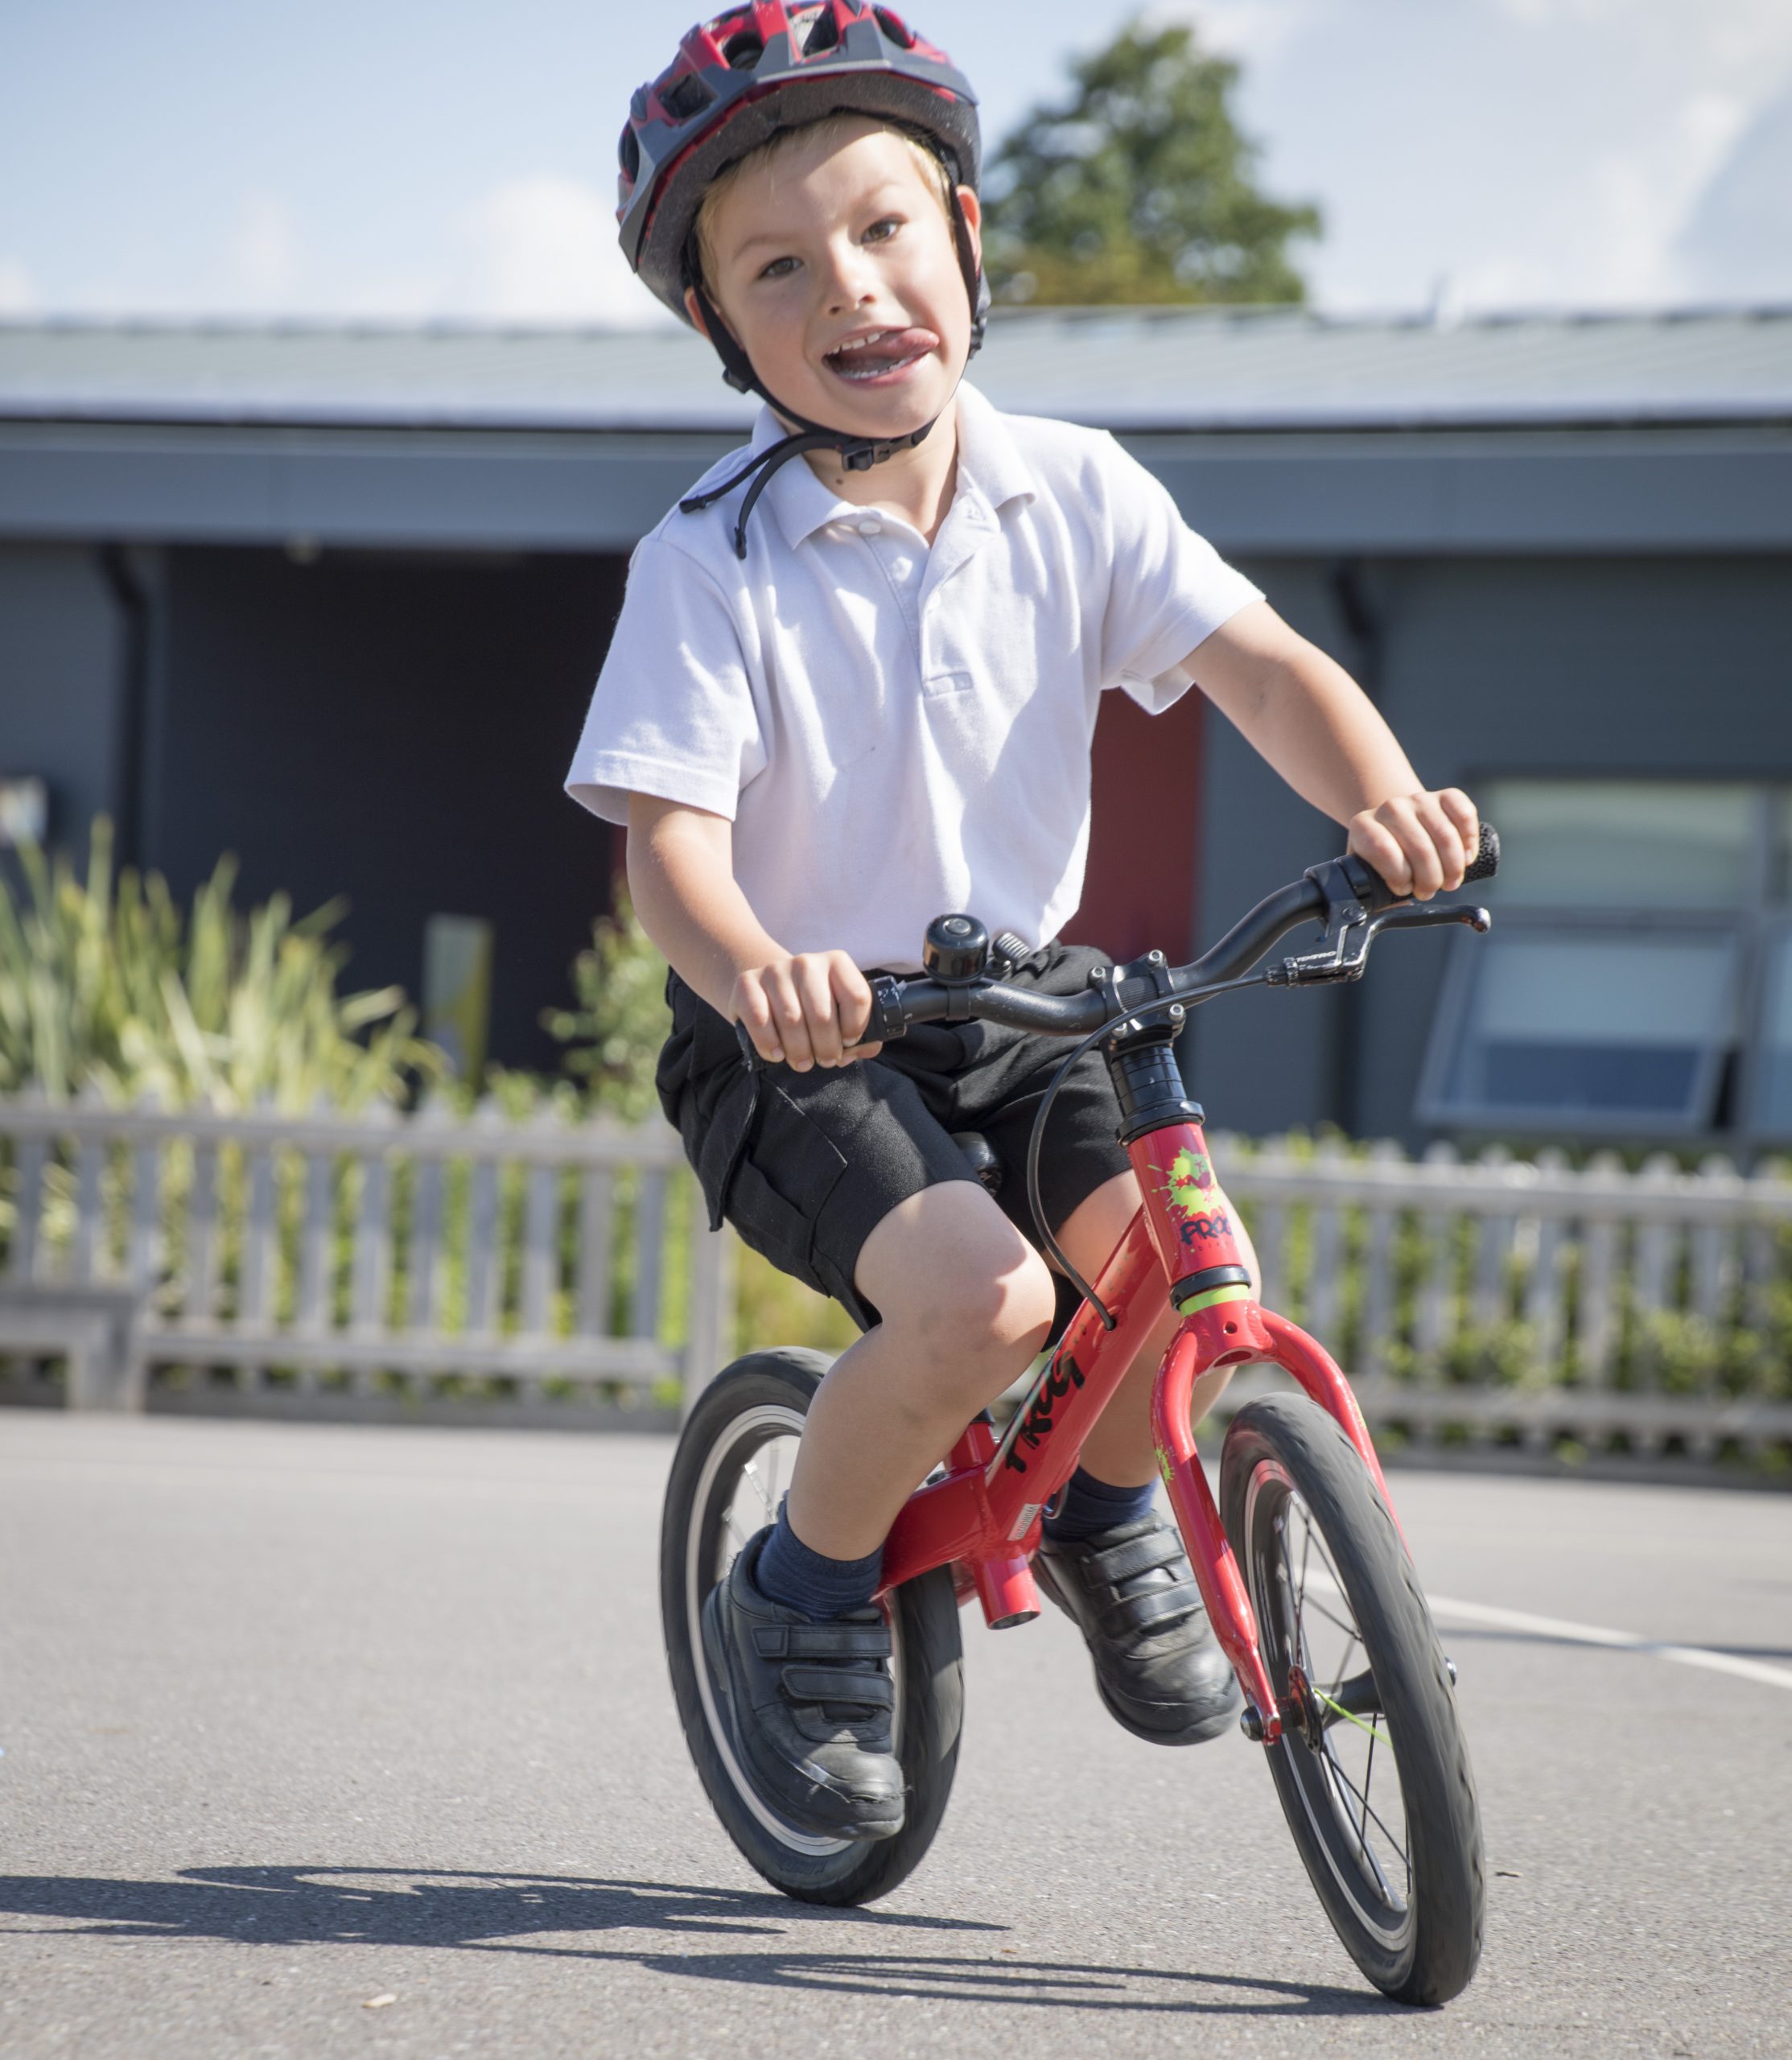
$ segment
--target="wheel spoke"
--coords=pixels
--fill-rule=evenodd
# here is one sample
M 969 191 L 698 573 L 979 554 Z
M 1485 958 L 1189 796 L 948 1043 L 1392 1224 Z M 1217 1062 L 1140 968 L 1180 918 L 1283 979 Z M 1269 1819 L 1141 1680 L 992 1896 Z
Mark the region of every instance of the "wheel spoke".
M 747 1462 L 743 1469 L 743 1479 L 751 1483 L 765 1511 L 768 1521 L 773 1520 L 775 1514 L 772 1502 L 758 1469 L 757 1458 Z
M 1410 1883 L 1410 1860 L 1404 1842 L 1395 1835 L 1370 1804 L 1366 1794 L 1357 1789 L 1330 1749 L 1329 1745 L 1324 1756 L 1334 1775 L 1362 1807 L 1364 1825 L 1373 1820 L 1394 1852 L 1400 1854 Z M 1359 1841 L 1384 1889 L 1389 1885 L 1365 1834 Z
M 1345 1646 L 1338 1662 L 1338 1672 L 1331 1683 L 1329 1692 L 1333 1697 L 1344 1700 L 1341 1692 L 1347 1684 L 1347 1678 L 1343 1670 L 1348 1666 L 1352 1654 L 1360 1642 L 1360 1637 L 1352 1626 Z
M 1370 1744 L 1365 1765 L 1363 1785 L 1363 1811 L 1359 1835 L 1366 1846 L 1369 1808 L 1367 1799 L 1368 1792 L 1372 1784 L 1374 1761 L 1376 1745 L 1379 1737 L 1378 1727 L 1372 1725 L 1370 1733 Z
M 1341 1595 L 1345 1592 L 1343 1583 L 1332 1559 L 1323 1535 L 1319 1535 L 1316 1540 L 1320 1559 L 1324 1567 L 1325 1576 L 1337 1592 Z
M 1358 1635 L 1353 1621 L 1338 1617 L 1316 1600 L 1312 1600 L 1308 1605 L 1317 1614 L 1346 1635 L 1353 1643 Z

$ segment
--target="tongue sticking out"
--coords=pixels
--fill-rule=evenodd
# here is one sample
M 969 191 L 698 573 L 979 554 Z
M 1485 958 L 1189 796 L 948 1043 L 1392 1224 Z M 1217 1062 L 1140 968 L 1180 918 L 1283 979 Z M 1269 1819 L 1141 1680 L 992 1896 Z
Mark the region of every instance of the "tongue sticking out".
M 902 368 L 937 347 L 939 338 L 923 328 L 892 329 L 861 343 L 850 344 L 827 354 L 826 362 L 831 370 L 842 377 L 857 381 L 870 381 Z

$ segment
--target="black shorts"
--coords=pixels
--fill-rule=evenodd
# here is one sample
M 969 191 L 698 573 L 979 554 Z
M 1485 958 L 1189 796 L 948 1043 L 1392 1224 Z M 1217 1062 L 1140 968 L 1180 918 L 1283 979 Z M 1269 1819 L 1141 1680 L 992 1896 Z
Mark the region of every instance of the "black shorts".
M 1002 1168 L 998 1204 L 1030 1241 L 1036 1234 L 1027 1197 L 1025 1159 L 1038 1104 L 1069 1049 L 1067 1040 L 983 1022 L 918 1026 L 885 1045 L 877 1059 L 801 1073 L 780 1065 L 761 1073 L 756 1107 L 734 1028 L 673 974 L 666 987 L 674 1026 L 658 1061 L 657 1086 L 666 1114 L 679 1130 L 713 1217 L 726 1183 L 724 1213 L 746 1243 L 783 1271 L 841 1302 L 863 1329 L 878 1320 L 855 1287 L 857 1256 L 872 1229 L 899 1203 L 937 1181 L 977 1178 L 951 1133 L 974 1130 L 986 1138 Z M 1118 1138 L 1119 1108 L 1098 1047 L 1083 1055 L 1053 1106 L 1040 1159 L 1041 1200 L 1054 1234 L 1081 1202 L 1131 1163 Z M 1015 984 L 1059 995 L 1085 991 L 1091 969 L 1110 962 L 1092 948 L 1057 944 L 1034 953 L 1011 976 Z

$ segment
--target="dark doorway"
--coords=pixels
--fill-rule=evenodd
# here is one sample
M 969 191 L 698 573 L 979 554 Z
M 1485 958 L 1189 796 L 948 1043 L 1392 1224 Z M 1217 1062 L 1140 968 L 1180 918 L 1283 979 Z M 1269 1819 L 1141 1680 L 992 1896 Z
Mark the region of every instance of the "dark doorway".
M 306 559 L 279 551 L 190 548 L 171 553 L 164 644 L 154 665 L 146 737 L 142 855 L 184 896 L 228 850 L 241 860 L 241 897 L 258 900 L 283 889 L 301 911 L 344 894 L 352 988 L 398 982 L 419 995 L 426 921 L 436 913 L 480 917 L 496 931 L 490 1056 L 510 1065 L 552 1066 L 557 1049 L 538 1026 L 540 1010 L 568 996 L 567 967 L 609 897 L 613 844 L 608 830 L 562 795 L 563 779 L 622 597 L 624 558 L 330 552 Z

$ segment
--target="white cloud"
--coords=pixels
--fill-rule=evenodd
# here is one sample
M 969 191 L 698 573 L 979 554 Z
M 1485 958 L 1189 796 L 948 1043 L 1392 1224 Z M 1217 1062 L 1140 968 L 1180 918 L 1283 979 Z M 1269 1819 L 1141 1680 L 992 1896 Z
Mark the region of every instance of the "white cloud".
M 1687 218 L 1675 251 L 1684 290 L 1695 297 L 1792 300 L 1792 92 L 1765 109 L 1728 152 Z
M 1331 0 L 1171 0 L 1149 10 L 1152 22 L 1186 21 L 1196 27 L 1205 47 L 1249 64 L 1272 62 L 1324 14 L 1332 11 Z
M 226 245 L 233 298 L 245 309 L 257 312 L 284 312 L 299 299 L 301 266 L 298 233 L 291 212 L 278 196 L 265 191 L 253 191 L 244 196 Z
M 469 212 L 462 226 L 467 265 L 445 297 L 455 313 L 513 322 L 579 323 L 599 326 L 637 327 L 673 323 L 674 319 L 632 274 L 618 245 L 613 208 L 592 187 L 563 174 L 544 171 L 507 180 L 493 189 Z
M 1188 19 L 1244 67 L 1239 110 L 1246 130 L 1264 146 L 1262 177 L 1274 195 L 1320 200 L 1327 233 L 1305 261 L 1316 299 L 1337 309 L 1423 306 L 1447 281 L 1446 299 L 1472 310 L 1542 303 L 1596 307 L 1730 294 L 1792 268 L 1791 204 L 1773 198 L 1780 162 L 1749 175 L 1745 204 L 1736 164 L 1766 107 L 1792 82 L 1792 0 L 1164 0 L 1154 18 Z M 1777 231 L 1784 264 L 1760 246 Z
M 34 312 L 39 306 L 39 298 L 33 280 L 23 265 L 0 257 L 0 315 L 21 315 Z

